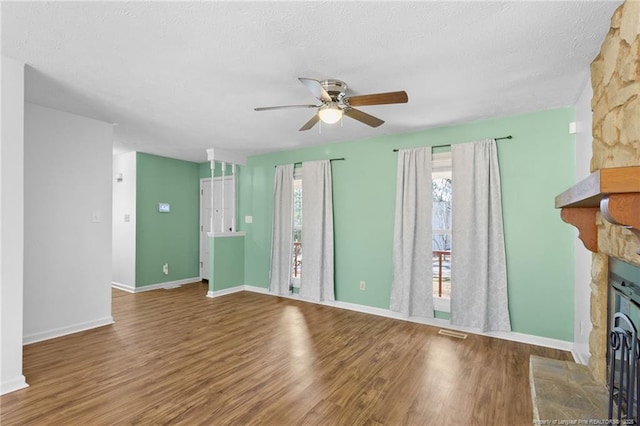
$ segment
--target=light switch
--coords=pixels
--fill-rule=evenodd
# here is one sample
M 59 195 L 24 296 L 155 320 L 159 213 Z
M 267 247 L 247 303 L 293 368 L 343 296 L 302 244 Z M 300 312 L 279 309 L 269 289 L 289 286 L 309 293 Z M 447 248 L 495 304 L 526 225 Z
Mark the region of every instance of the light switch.
M 92 223 L 99 223 L 101 220 L 101 216 L 99 211 L 94 211 L 92 214 Z
M 125 214 L 124 217 L 124 222 L 130 222 L 130 214 Z
M 245 216 L 245 223 L 249 224 L 253 222 L 253 217 L 251 216 Z

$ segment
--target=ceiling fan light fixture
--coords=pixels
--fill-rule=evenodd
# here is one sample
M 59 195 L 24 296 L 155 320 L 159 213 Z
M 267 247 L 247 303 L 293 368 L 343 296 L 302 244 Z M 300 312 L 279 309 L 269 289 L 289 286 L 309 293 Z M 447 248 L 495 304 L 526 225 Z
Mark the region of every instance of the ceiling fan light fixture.
M 318 115 L 321 121 L 327 124 L 332 124 L 338 122 L 342 118 L 343 114 L 342 109 L 338 106 L 336 102 L 330 102 L 320 108 L 318 112 Z

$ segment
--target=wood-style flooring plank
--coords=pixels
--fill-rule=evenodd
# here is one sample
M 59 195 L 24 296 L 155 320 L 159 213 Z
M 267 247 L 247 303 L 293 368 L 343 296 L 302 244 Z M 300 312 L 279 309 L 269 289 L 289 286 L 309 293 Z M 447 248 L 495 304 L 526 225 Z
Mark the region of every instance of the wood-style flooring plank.
M 174 289 L 131 294 L 113 289 L 113 314 L 116 324 L 24 346 L 24 373 L 31 387 L 0 397 L 1 425 L 94 425 L 133 424 L 225 425 L 531 425 L 532 414 L 528 380 L 528 361 L 531 354 L 560 359 L 572 359 L 566 352 L 473 335 L 461 340 L 437 334 L 438 328 L 244 291 L 213 299 L 206 298 L 207 285 L 198 283 Z

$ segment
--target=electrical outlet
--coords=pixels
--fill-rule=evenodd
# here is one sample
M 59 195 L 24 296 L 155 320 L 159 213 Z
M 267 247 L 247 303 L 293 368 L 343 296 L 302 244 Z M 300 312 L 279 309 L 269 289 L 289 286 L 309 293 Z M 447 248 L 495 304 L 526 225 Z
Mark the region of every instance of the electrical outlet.
M 359 289 L 364 291 L 366 288 L 366 282 L 364 281 L 360 281 L 359 285 Z
M 163 266 L 163 271 L 164 275 L 168 275 L 169 273 L 169 267 L 168 263 L 165 263 Z

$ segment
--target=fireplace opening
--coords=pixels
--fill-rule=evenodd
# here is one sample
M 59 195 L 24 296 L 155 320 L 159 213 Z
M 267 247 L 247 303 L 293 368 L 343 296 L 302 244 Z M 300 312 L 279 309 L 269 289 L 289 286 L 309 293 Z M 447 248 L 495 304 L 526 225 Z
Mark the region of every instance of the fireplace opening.
M 631 264 L 614 258 L 610 258 L 609 265 L 609 313 L 608 332 L 607 369 L 609 393 L 609 419 L 624 419 L 638 421 L 640 410 L 640 386 L 638 360 L 640 355 L 637 330 L 640 329 L 640 267 Z

